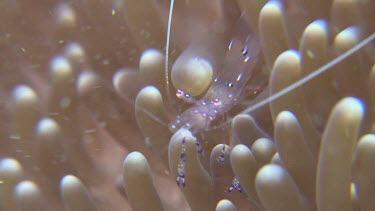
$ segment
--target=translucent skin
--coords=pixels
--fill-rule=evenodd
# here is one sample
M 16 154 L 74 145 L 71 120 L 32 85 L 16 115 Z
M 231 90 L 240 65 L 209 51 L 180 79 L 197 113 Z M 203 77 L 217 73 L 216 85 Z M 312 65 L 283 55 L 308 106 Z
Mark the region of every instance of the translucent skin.
M 212 121 L 223 115 L 233 107 L 243 97 L 243 93 L 249 80 L 256 76 L 255 68 L 260 52 L 260 43 L 258 38 L 255 34 L 251 33 L 250 29 L 245 20 L 241 17 L 235 29 L 233 37 L 228 46 L 228 51 L 225 56 L 223 68 L 218 74 L 205 94 L 201 99 L 195 102 L 195 105 L 185 111 L 173 122 L 169 125 L 172 132 L 174 132 L 183 127 L 190 130 L 194 133 L 201 131 L 208 130 Z M 265 88 L 262 86 L 255 86 L 250 92 L 256 95 Z M 262 78 L 260 84 L 264 84 L 266 78 Z

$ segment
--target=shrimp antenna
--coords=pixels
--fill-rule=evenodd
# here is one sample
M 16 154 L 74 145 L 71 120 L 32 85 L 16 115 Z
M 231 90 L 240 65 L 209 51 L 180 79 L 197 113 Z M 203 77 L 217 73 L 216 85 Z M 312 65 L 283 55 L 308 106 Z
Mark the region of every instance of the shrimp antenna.
M 166 41 L 165 54 L 165 74 L 166 90 L 166 94 L 169 102 L 170 101 L 171 101 L 170 91 L 169 78 L 168 63 L 169 65 L 169 53 L 170 39 L 170 35 L 172 19 L 173 12 L 174 0 L 171 0 L 170 5 L 168 20 L 167 31 Z
M 168 128 L 170 126 L 166 123 L 162 121 L 164 120 L 162 120 L 158 117 L 146 109 L 147 108 L 142 107 L 138 107 L 138 108 L 152 119 L 159 123 L 161 125 Z
M 242 114 L 246 114 L 251 112 L 277 99 L 291 91 L 303 85 L 316 77 L 321 74 L 327 71 L 334 66 L 350 56 L 362 48 L 375 39 L 375 32 L 371 35 L 363 40 L 355 46 L 332 60 L 319 68 L 315 71 L 312 72 L 303 78 L 292 84 L 275 93 L 267 98 L 264 99 L 246 109 L 239 113 Z

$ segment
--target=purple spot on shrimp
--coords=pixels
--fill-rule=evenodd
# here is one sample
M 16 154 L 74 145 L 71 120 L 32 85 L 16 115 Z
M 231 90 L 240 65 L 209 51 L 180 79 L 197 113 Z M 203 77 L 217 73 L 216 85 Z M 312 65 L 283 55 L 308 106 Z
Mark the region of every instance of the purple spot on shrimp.
M 235 189 L 237 189 L 241 194 L 243 190 L 240 184 L 240 183 L 236 177 L 234 177 L 230 188 L 229 187 L 228 192 L 231 192 Z
M 223 162 L 225 161 L 225 146 L 224 143 L 221 151 L 221 152 L 219 156 L 218 161 L 222 163 Z
M 203 149 L 201 144 L 198 140 L 196 141 L 197 151 L 199 155 L 203 155 Z
M 225 160 L 225 155 L 224 154 L 220 154 L 218 160 L 219 162 L 223 163 Z
M 187 154 L 183 153 L 180 155 L 180 159 L 184 162 L 186 161 L 186 155 Z
M 178 186 L 180 186 L 180 183 L 182 183 L 183 187 L 186 187 L 185 179 L 184 170 L 183 168 L 180 169 L 179 167 L 178 174 L 176 181 Z

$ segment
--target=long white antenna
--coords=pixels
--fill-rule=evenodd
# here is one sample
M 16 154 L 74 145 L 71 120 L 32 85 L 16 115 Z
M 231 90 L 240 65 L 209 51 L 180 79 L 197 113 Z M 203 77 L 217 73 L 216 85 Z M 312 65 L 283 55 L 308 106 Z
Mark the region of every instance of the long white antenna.
M 344 53 L 340 55 L 326 64 L 317 69 L 298 81 L 292 84 L 277 92 L 265 99 L 259 102 L 240 112 L 240 114 L 246 114 L 251 112 L 277 99 L 291 91 L 299 87 L 318 76 L 319 75 L 328 70 L 335 65 L 341 62 L 350 56 L 375 39 L 375 33 L 374 33 L 359 43 L 355 46 Z
M 169 102 L 171 102 L 170 90 L 169 85 L 169 73 L 168 68 L 169 58 L 169 54 L 170 36 L 171 27 L 173 11 L 174 0 L 171 0 L 170 5 L 169 15 L 168 18 L 167 35 L 166 40 L 165 57 L 165 70 L 166 94 Z

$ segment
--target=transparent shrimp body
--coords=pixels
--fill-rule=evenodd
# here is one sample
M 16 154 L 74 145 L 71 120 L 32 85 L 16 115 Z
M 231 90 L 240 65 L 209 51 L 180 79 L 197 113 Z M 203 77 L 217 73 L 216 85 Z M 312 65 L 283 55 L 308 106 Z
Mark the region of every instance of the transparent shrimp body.
M 250 29 L 246 22 L 241 17 L 234 31 L 233 37 L 228 44 L 228 50 L 225 56 L 223 66 L 211 83 L 211 85 L 201 99 L 196 100 L 182 90 L 178 88 L 176 95 L 180 98 L 193 105 L 176 118 L 177 119 L 168 125 L 170 129 L 174 134 L 185 133 L 187 129 L 192 136 L 212 129 L 212 122 L 222 117 L 245 96 L 250 94 L 255 96 L 263 90 L 264 86 L 251 86 L 256 88 L 245 94 L 249 80 L 259 75 L 259 71 L 255 69 L 260 53 L 260 43 L 258 37 L 249 30 Z M 183 137 L 180 159 L 178 166 L 177 183 L 178 185 L 182 184 L 185 188 L 185 164 L 186 160 L 185 149 L 185 140 Z M 200 141 L 195 137 L 198 152 L 200 155 L 203 151 Z M 256 78 L 260 80 L 256 83 L 264 85 L 268 78 L 264 76 Z M 219 156 L 218 161 L 224 162 L 225 147 L 223 147 L 222 152 Z
M 233 38 L 229 41 L 228 50 L 225 56 L 223 67 L 218 73 L 211 83 L 211 85 L 201 99 L 195 100 L 187 93 L 185 93 L 179 88 L 176 95 L 189 103 L 193 103 L 193 106 L 188 109 L 178 116 L 176 120 L 169 125 L 171 131 L 175 132 L 182 128 L 188 129 L 194 134 L 211 129 L 210 128 L 211 122 L 222 116 L 227 112 L 243 98 L 248 93 L 244 93 L 246 86 L 250 79 L 251 79 L 259 73 L 255 68 L 260 52 L 260 46 L 258 37 L 254 34 L 250 32 L 249 27 L 245 21 L 241 17 L 233 35 Z M 256 94 L 260 92 L 264 87 L 260 86 L 254 86 L 257 90 L 251 90 L 249 93 Z M 263 82 L 268 79 L 265 77 L 257 82 L 260 84 L 266 84 Z

